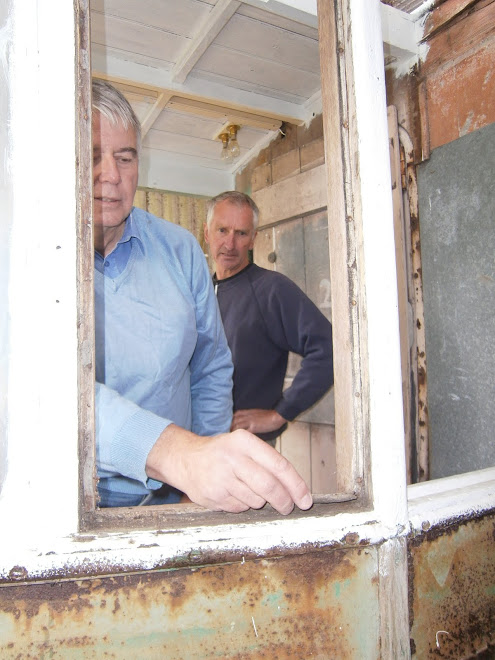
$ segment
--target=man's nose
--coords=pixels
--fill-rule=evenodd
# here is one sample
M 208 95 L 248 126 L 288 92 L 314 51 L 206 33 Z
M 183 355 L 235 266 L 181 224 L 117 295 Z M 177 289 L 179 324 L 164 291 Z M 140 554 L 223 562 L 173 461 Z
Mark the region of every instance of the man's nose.
M 98 178 L 100 182 L 107 182 L 117 184 L 121 181 L 120 172 L 116 160 L 112 155 L 104 155 L 101 159 L 99 166 Z
M 233 249 L 235 244 L 235 237 L 234 232 L 228 232 L 225 238 L 225 242 L 228 249 Z

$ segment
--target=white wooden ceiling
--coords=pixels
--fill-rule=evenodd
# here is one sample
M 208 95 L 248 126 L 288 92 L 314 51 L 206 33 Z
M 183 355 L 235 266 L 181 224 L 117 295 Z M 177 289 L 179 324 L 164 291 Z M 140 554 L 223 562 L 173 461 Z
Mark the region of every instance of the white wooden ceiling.
M 144 133 L 140 185 L 207 194 L 233 186 L 233 174 L 273 139 L 284 121 L 301 125 L 321 110 L 317 20 L 315 13 L 316 0 L 91 0 L 91 16 L 92 68 L 94 76 L 108 79 L 119 86 L 129 99 L 142 123 Z M 237 136 L 242 154 L 236 163 L 226 164 L 220 159 L 221 143 L 217 136 L 231 123 L 242 126 Z

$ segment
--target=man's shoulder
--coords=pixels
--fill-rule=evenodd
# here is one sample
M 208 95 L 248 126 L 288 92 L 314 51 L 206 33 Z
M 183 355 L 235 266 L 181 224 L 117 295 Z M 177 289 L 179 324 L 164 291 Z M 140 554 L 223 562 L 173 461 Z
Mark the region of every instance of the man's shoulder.
M 132 211 L 132 216 L 133 222 L 140 237 L 144 242 L 150 241 L 154 244 L 160 244 L 169 248 L 178 250 L 199 248 L 197 240 L 192 233 L 183 227 L 138 208 L 134 207 Z
M 279 272 L 266 269 L 255 264 L 252 264 L 252 267 L 248 271 L 252 284 L 264 288 L 286 288 L 298 290 L 302 292 L 300 288 L 287 276 Z

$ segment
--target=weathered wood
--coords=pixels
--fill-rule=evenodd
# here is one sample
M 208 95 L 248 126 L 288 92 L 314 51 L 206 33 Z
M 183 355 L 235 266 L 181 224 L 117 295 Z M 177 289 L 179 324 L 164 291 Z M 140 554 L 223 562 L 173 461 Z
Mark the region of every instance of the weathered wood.
M 153 191 L 149 190 L 147 193 L 147 210 L 154 215 L 158 217 L 163 217 L 163 209 L 162 196 L 159 191 Z
M 311 485 L 313 493 L 331 493 L 337 491 L 336 445 L 335 442 L 335 427 L 332 425 L 320 424 L 310 424 L 311 442 Z
M 139 189 L 139 187 L 136 191 L 133 202 L 133 205 L 138 208 L 145 210 L 147 209 L 146 202 L 146 191 L 143 189 Z
M 320 166 L 325 162 L 324 145 L 323 137 L 321 137 L 300 147 L 300 160 L 301 172 Z
M 259 190 L 271 185 L 272 181 L 271 176 L 271 163 L 264 163 L 254 169 L 252 179 L 251 178 L 252 193 L 255 193 Z
M 310 433 L 309 425 L 297 422 L 293 422 L 288 425 L 286 431 L 281 435 L 280 450 L 281 454 L 287 458 L 292 464 L 311 489 L 313 490 L 311 483 L 311 456 Z
M 409 305 L 406 248 L 405 223 L 403 205 L 400 146 L 396 108 L 392 106 L 388 108 L 388 122 L 392 187 L 392 195 L 394 214 L 394 227 L 396 262 L 401 359 L 403 412 L 404 420 L 407 484 L 412 482 L 411 473 L 411 393 L 410 389 L 411 373 L 410 346 L 413 342 L 410 324 L 411 312 Z
M 325 160 L 330 165 L 327 169 L 327 198 L 332 201 L 328 206 L 328 216 L 330 251 L 330 268 L 332 287 L 332 321 L 334 333 L 334 348 L 336 453 L 338 484 L 339 489 L 353 491 L 356 485 L 356 451 L 357 433 L 354 404 L 356 398 L 362 394 L 354 380 L 353 359 L 356 348 L 352 329 L 356 327 L 350 311 L 354 310 L 357 302 L 352 291 L 348 263 L 355 262 L 354 255 L 349 255 L 347 250 L 354 251 L 348 229 L 352 228 L 354 217 L 348 217 L 344 192 L 344 177 L 342 136 L 343 126 L 348 125 L 346 97 L 342 98 L 344 83 L 339 80 L 339 70 L 345 63 L 339 61 L 344 50 L 344 43 L 338 41 L 334 4 L 328 0 L 318 0 L 320 58 L 323 106 L 325 110 L 323 120 L 325 143 Z M 324 170 L 322 166 L 300 176 Z
M 406 660 L 411 658 L 409 644 L 408 581 L 407 568 L 407 546 L 405 537 L 397 537 L 384 542 L 378 549 L 379 602 L 380 614 L 380 660 Z
M 272 180 L 273 184 L 296 175 L 300 172 L 300 154 L 299 149 L 294 149 L 285 154 L 278 157 L 272 160 Z
M 271 224 L 287 219 L 304 215 L 323 208 L 327 206 L 326 183 L 326 165 L 321 166 L 295 176 L 253 193 L 253 197 L 260 209 L 260 226 Z
M 74 4 L 76 32 L 77 110 L 77 238 L 78 249 L 77 256 L 77 316 L 78 338 L 78 417 L 79 439 L 79 501 L 80 529 L 84 528 L 83 518 L 96 507 L 96 464 L 95 441 L 94 398 L 95 378 L 94 315 L 88 312 L 94 308 L 93 266 L 94 252 L 92 220 L 93 201 L 91 167 L 92 159 L 91 114 L 91 85 L 89 23 L 89 0 L 78 0 Z
M 423 40 L 429 40 L 440 31 L 448 28 L 456 18 L 457 18 L 464 12 L 470 9 L 476 5 L 480 4 L 480 0 L 449 0 L 440 4 L 429 13 L 426 19 L 423 36 Z
M 255 243 L 253 253 L 254 262 L 261 267 L 271 270 L 276 270 L 276 261 L 273 261 L 273 256 L 276 255 L 275 246 L 274 228 L 269 228 L 265 229 L 261 228 L 258 232 Z
M 404 178 L 406 187 L 407 207 L 404 203 L 404 210 L 407 221 L 409 244 L 408 249 L 409 253 L 408 282 L 409 292 L 408 296 L 413 308 L 413 331 L 411 350 L 411 391 L 414 387 L 414 398 L 416 402 L 413 412 L 414 420 L 411 424 L 411 441 L 415 443 L 417 456 L 415 469 L 417 481 L 429 480 L 429 426 L 427 396 L 426 357 L 426 348 L 421 250 L 420 229 L 418 213 L 417 171 L 415 164 L 415 156 L 411 138 L 405 130 L 399 127 L 399 137 L 404 156 Z

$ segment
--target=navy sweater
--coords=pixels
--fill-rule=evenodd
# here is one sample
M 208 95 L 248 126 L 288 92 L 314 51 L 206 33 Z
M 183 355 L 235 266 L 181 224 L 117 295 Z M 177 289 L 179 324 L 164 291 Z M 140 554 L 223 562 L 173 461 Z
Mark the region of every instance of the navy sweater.
M 332 328 L 329 321 L 299 287 L 284 275 L 251 264 L 235 275 L 223 280 L 214 279 L 221 314 L 234 365 L 234 383 L 233 388 L 234 410 L 257 408 L 266 409 L 275 409 L 281 416 L 290 421 L 318 401 L 333 384 Z M 301 366 L 290 387 L 283 391 L 289 351 L 303 356 Z M 270 440 L 276 437 L 286 428 L 286 423 L 278 430 L 258 435 L 265 440 Z

